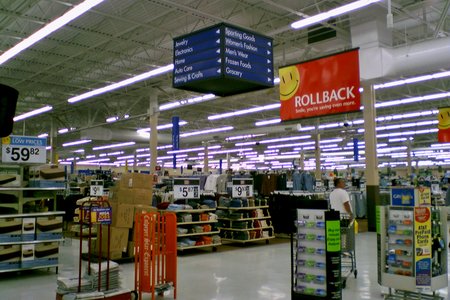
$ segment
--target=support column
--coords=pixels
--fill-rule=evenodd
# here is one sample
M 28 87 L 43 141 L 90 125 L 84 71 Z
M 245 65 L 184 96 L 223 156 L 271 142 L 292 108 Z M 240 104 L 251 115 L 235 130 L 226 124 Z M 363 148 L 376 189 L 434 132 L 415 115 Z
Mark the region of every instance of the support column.
M 230 170 L 231 168 L 231 161 L 230 154 L 228 153 L 226 154 L 227 166 L 227 170 Z
M 376 127 L 375 92 L 372 85 L 367 84 L 362 86 L 364 90 L 361 95 L 362 102 L 364 106 L 363 115 L 364 121 L 365 156 L 366 168 L 365 172 L 366 182 L 368 227 L 368 231 L 376 231 L 376 206 L 380 204 L 378 167 L 377 150 Z
M 209 143 L 205 143 L 204 154 L 204 161 L 203 172 L 206 174 L 210 173 L 209 172 L 209 159 L 208 154 L 209 156 L 209 151 L 208 147 Z
M 316 128 L 315 145 L 315 160 L 316 164 L 315 177 L 316 181 L 320 181 L 322 179 L 321 172 L 321 162 L 320 157 L 321 159 L 320 143 L 320 139 L 319 126 L 318 124 Z
M 150 174 L 154 174 L 157 163 L 157 156 L 158 134 L 157 129 L 159 113 L 158 98 L 158 94 L 157 96 L 156 90 L 152 89 L 150 93 L 149 102 L 149 110 L 150 132 Z
M 55 126 L 53 117 L 52 116 L 51 122 L 50 135 L 49 133 L 50 139 L 50 154 L 49 161 L 50 159 L 50 164 L 57 164 L 58 162 L 56 159 L 56 150 L 57 136 L 57 132 Z
M 305 151 L 301 150 L 300 157 L 300 162 L 299 164 L 300 170 L 304 170 L 305 165 L 304 160 L 305 159 L 304 152 Z
M 407 145 L 407 172 L 408 180 L 410 180 L 412 172 L 412 165 L 411 148 L 411 142 L 408 138 Z

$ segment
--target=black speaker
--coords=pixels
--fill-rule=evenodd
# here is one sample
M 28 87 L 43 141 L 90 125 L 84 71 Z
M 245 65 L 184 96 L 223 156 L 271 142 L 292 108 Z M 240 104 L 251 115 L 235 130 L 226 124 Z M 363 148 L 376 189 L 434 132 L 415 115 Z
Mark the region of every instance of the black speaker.
M 6 85 L 0 84 L 0 137 L 4 137 L 9 136 L 12 132 L 14 123 L 13 119 L 15 115 L 17 101 L 19 92 L 15 89 Z

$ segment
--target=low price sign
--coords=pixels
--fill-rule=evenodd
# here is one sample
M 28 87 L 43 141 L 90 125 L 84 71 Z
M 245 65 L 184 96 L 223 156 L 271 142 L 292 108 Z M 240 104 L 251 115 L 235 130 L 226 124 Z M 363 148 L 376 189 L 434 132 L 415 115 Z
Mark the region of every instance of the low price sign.
M 199 199 L 200 197 L 200 179 L 196 178 L 175 178 L 174 181 L 173 187 L 174 191 L 174 198 L 177 199 Z
M 242 198 L 253 197 L 253 179 L 245 178 L 233 178 L 232 181 L 233 184 L 232 189 L 232 197 L 235 198 Z
M 17 136 L 11 135 L 2 139 L 2 163 L 46 163 L 46 149 L 47 139 L 27 136 Z

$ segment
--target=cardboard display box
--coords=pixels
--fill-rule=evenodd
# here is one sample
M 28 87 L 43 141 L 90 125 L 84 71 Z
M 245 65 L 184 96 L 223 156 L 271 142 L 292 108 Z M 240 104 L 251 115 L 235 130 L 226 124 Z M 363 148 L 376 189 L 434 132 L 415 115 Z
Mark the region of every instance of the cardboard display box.
M 119 187 L 112 192 L 111 202 L 114 202 L 128 204 L 134 204 L 151 205 L 152 201 L 152 189 L 144 189 L 138 188 L 126 189 Z
M 35 258 L 34 254 L 35 250 L 35 244 L 24 244 L 23 246 L 22 244 L 21 259 L 21 268 L 31 268 L 35 266 Z
M 61 239 L 63 236 L 63 216 L 44 216 L 36 218 L 36 240 L 44 240 Z
M 16 269 L 20 267 L 21 257 L 21 246 L 19 245 L 0 245 L 0 270 L 7 270 Z
M 21 170 L 19 166 L 8 166 L 4 165 L 0 167 L 0 187 L 21 187 L 24 182 L 22 181 Z
M 0 242 L 14 242 L 21 241 L 22 239 L 22 218 L 18 217 L 19 218 L 0 218 Z
M 32 241 L 35 239 L 35 235 L 36 219 L 35 217 L 25 218 L 26 217 L 22 218 L 22 241 Z
M 135 173 L 125 173 L 124 175 L 123 173 L 119 182 L 119 186 L 120 188 L 129 189 L 152 189 L 153 181 L 153 176 L 147 174 Z
M 110 252 L 115 251 L 126 252 L 126 250 L 128 242 L 128 236 L 129 230 L 128 228 L 124 228 L 116 227 L 111 226 L 110 245 Z M 102 226 L 102 241 L 101 239 L 102 247 L 102 251 L 103 253 L 103 249 L 107 250 L 108 232 L 108 226 Z
M 112 210 L 112 226 L 117 227 L 128 228 L 132 228 L 134 223 L 134 205 L 132 204 L 114 203 L 111 204 Z
M 58 242 L 42 242 L 44 243 L 39 243 L 34 245 L 34 254 L 35 258 L 34 262 L 34 266 L 40 266 L 53 265 L 58 264 L 59 244 Z

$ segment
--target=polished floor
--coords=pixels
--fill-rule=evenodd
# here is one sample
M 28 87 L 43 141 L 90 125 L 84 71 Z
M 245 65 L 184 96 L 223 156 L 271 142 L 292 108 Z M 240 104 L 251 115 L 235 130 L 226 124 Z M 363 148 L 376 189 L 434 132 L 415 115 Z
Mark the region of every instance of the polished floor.
M 194 251 L 181 254 L 178 259 L 178 292 L 177 299 L 184 300 L 275 300 L 290 299 L 290 244 L 288 240 L 271 240 L 269 245 L 258 243 L 244 246 L 236 245 L 219 247 L 218 252 L 204 251 Z M 343 291 L 343 300 L 371 299 L 375 300 L 383 298 L 382 292 L 387 290 L 381 288 L 377 283 L 376 252 L 376 233 L 362 233 L 357 236 L 356 254 L 357 258 L 358 279 L 351 277 L 347 280 L 347 286 Z M 56 279 L 55 269 L 16 273 L 6 273 L 0 274 L 0 299 L 31 300 L 55 299 Z M 62 246 L 60 275 L 68 275 L 77 270 L 77 240 L 67 240 Z M 121 264 L 122 286 L 134 290 L 134 263 Z M 439 294 L 447 298 L 447 290 L 440 290 Z M 162 298 L 157 299 L 173 299 L 171 293 Z M 150 295 L 144 294 L 144 299 L 151 299 Z

